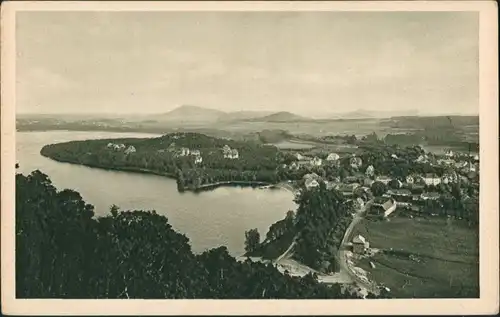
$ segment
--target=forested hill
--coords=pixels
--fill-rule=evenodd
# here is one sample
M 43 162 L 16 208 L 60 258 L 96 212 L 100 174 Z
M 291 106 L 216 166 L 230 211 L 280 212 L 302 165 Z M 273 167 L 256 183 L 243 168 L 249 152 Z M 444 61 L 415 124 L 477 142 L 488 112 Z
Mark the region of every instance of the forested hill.
M 175 177 L 178 182 L 179 190 L 195 189 L 217 183 L 234 181 L 243 182 L 260 182 L 273 183 L 277 181 L 276 174 L 278 151 L 276 147 L 213 137 L 198 133 L 174 133 L 155 138 L 115 139 L 76 141 L 47 145 L 42 148 L 41 154 L 54 160 L 104 168 L 147 172 Z
M 242 264 L 229 255 L 225 247 L 216 248 L 197 255 L 192 253 L 188 237 L 174 231 L 166 218 L 153 211 L 120 211 L 115 205 L 108 216 L 94 219 L 94 207 L 84 202 L 78 192 L 71 190 L 58 191 L 47 176 L 36 170 L 29 175 L 16 174 L 16 297 L 21 298 L 114 298 L 184 299 L 203 298 L 209 299 L 338 298 L 356 298 L 350 294 L 343 294 L 339 285 L 331 287 L 318 283 L 315 276 L 309 275 L 301 279 L 280 274 L 273 266 L 247 261 Z

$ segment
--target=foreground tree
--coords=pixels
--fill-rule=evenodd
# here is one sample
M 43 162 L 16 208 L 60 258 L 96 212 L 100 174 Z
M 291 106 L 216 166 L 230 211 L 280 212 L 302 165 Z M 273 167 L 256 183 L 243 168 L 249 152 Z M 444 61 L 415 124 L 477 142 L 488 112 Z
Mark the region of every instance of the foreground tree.
M 16 297 L 21 298 L 144 298 L 152 299 L 171 298 L 241 299 L 276 298 L 298 299 L 317 298 L 358 298 L 350 293 L 341 292 L 340 287 L 330 287 L 318 283 L 316 276 L 299 278 L 281 274 L 274 266 L 248 261 L 240 263 L 230 256 L 225 247 L 209 250 L 199 255 L 193 254 L 187 237 L 173 230 L 166 217 L 159 215 L 154 211 L 120 210 L 116 206 L 112 206 L 108 215 L 97 219 L 93 217 L 93 207 L 85 203 L 77 192 L 70 190 L 57 191 L 48 177 L 38 170 L 27 176 L 16 174 Z M 261 240 L 257 230 L 250 230 L 250 240 L 255 241 Z
M 386 193 L 388 189 L 387 187 L 388 186 L 383 183 L 379 181 L 375 181 L 371 186 L 371 190 L 374 196 L 381 196 L 385 193 Z
M 245 250 L 247 253 L 251 253 L 257 250 L 259 246 L 260 242 L 260 234 L 256 228 L 255 229 L 251 229 L 245 232 Z

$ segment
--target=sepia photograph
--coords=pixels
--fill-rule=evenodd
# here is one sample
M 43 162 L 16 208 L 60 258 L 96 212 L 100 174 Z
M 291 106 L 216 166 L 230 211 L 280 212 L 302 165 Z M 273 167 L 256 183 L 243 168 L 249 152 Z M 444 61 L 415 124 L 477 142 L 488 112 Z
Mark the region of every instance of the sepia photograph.
M 401 300 L 398 313 L 498 312 L 498 85 L 497 8 L 493 1 L 331 2 L 220 2 L 113 2 L 26 2 L 2 4 L 2 303 L 3 313 L 77 312 L 136 314 L 206 314 L 305 314 L 308 306 L 312 314 L 363 312 L 389 314 L 395 299 Z M 427 300 L 443 300 L 442 307 Z

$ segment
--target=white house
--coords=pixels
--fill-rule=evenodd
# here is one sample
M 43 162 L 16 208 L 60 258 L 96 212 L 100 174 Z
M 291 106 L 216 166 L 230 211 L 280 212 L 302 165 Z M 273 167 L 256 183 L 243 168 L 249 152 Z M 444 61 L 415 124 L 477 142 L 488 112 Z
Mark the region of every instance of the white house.
M 396 154 L 392 154 L 391 157 L 395 159 L 398 159 L 398 156 Z
M 190 154 L 190 149 L 188 148 L 182 147 L 180 151 L 179 155 L 184 156 L 186 156 Z
M 446 184 L 450 183 L 451 181 L 449 177 L 445 175 L 441 177 L 441 183 Z
M 302 154 L 298 153 L 296 153 L 295 156 L 297 159 L 298 160 L 304 160 L 305 158 Z
M 225 154 L 230 152 L 231 150 L 231 149 L 226 143 L 222 149 L 223 153 Z
M 340 156 L 337 154 L 335 153 L 331 153 L 327 156 L 326 160 L 329 161 L 336 161 L 340 159 Z
M 190 155 L 196 156 L 200 156 L 201 155 L 200 150 L 191 150 L 190 153 Z
M 239 156 L 238 150 L 234 149 L 232 149 L 227 145 L 225 145 L 222 150 L 223 150 L 224 159 L 225 158 L 232 159 L 236 159 L 240 157 Z
M 426 185 L 433 185 L 435 186 L 440 184 L 441 182 L 441 178 L 434 174 L 428 173 L 423 176 L 423 180 Z
M 368 166 L 365 172 L 366 176 L 370 176 L 368 177 L 374 176 L 375 169 L 374 169 L 373 165 L 369 165 L 371 166 Z
M 318 181 L 314 179 L 306 179 L 305 184 L 306 188 L 308 189 L 316 187 L 320 186 L 319 185 Z
M 358 235 L 354 237 L 352 241 L 353 248 L 353 252 L 358 254 L 362 254 L 363 253 L 369 248 L 369 244 L 363 236 L 359 235 Z
M 409 174 L 406 178 L 406 183 L 411 184 L 413 184 L 415 181 L 414 177 L 410 175 Z
M 315 157 L 310 161 L 311 165 L 316 166 L 321 166 L 322 164 L 322 159 L 318 158 L 319 157 Z
M 113 143 L 108 143 L 107 146 L 107 148 L 113 148 L 114 143 L 113 145 Z
M 415 162 L 420 163 L 424 163 L 428 161 L 428 159 L 427 155 L 420 155 L 415 161 Z
M 134 153 L 136 152 L 136 148 L 134 146 L 130 146 L 123 152 L 126 154 Z
M 202 156 L 196 156 L 194 162 L 195 164 L 199 164 L 202 163 L 203 159 L 202 160 Z
M 239 158 L 239 154 L 238 150 L 234 149 L 232 149 L 231 152 L 231 157 L 229 157 L 233 159 L 237 159 Z
M 354 200 L 355 208 L 358 209 L 362 209 L 364 207 L 364 203 L 363 199 L 358 197 Z
M 354 168 L 358 168 L 362 166 L 362 159 L 358 157 L 353 156 L 350 160 L 350 165 Z

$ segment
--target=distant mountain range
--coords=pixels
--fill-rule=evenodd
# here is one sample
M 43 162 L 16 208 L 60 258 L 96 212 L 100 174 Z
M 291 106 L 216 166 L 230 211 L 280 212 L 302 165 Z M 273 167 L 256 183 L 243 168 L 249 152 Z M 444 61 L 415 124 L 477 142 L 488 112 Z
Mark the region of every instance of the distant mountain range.
M 329 114 L 321 116 L 323 118 L 312 118 L 303 116 L 287 111 L 271 112 L 273 111 L 246 111 L 226 112 L 209 108 L 187 105 L 182 105 L 166 113 L 151 115 L 151 118 L 157 121 L 194 122 L 222 122 L 241 121 L 264 122 L 287 122 L 308 121 L 323 120 L 346 119 L 381 118 L 388 118 L 394 116 L 418 116 L 418 110 L 400 111 L 374 111 L 359 109 L 351 112 L 343 113 Z
M 247 121 L 270 122 L 283 122 L 307 120 L 313 120 L 288 112 L 256 111 L 244 111 L 228 112 L 207 108 L 187 105 L 183 105 L 172 110 L 166 113 L 151 115 L 150 118 L 160 122 L 209 122 L 213 123 L 218 122 Z
M 204 107 L 189 105 L 182 105 L 168 112 L 156 114 L 116 115 L 108 114 L 45 114 L 18 114 L 17 119 L 26 119 L 45 118 L 73 120 L 96 120 L 100 119 L 134 121 L 146 121 L 172 123 L 183 123 L 204 124 L 209 123 L 248 122 L 317 122 L 344 119 L 342 120 L 359 119 L 378 119 L 396 117 L 425 116 L 417 110 L 391 111 L 386 111 L 358 109 L 350 112 L 340 113 L 320 113 L 312 114 L 308 117 L 287 111 L 240 111 L 228 112 Z

